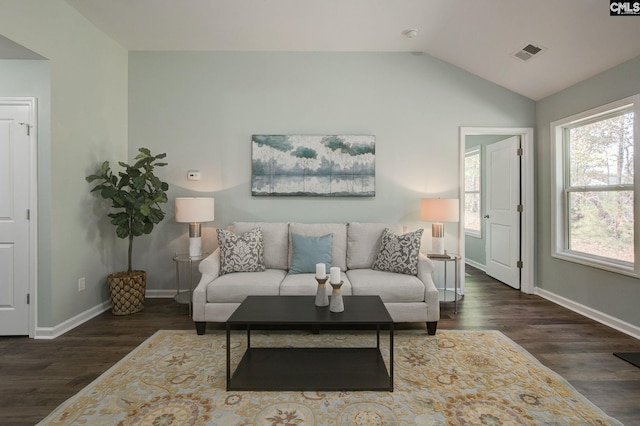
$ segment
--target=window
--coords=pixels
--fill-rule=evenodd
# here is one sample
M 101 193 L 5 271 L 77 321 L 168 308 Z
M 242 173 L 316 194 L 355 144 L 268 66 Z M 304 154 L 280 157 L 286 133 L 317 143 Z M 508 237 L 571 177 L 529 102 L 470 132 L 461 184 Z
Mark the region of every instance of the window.
M 639 134 L 638 111 L 640 107 L 640 96 L 635 96 L 552 123 L 552 137 L 555 159 L 553 218 L 554 245 L 553 256 L 560 258 L 638 277 L 640 271 L 635 260 L 638 256 L 638 244 L 636 240 L 639 212 L 634 208 L 638 184 L 635 169 L 637 164 L 634 134 Z
M 464 206 L 464 225 L 466 234 L 477 237 L 481 237 L 481 152 L 479 146 L 466 150 L 465 157 L 464 171 L 465 177 Z

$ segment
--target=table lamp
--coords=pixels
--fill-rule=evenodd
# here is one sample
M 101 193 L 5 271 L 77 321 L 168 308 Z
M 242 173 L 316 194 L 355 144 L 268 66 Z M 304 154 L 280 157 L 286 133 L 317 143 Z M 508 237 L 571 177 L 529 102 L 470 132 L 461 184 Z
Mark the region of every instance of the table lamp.
M 200 258 L 202 254 L 201 227 L 201 222 L 209 222 L 214 220 L 214 198 L 196 197 L 178 197 L 175 201 L 175 221 L 181 223 L 189 223 L 189 256 L 193 258 Z
M 459 199 L 426 198 L 421 200 L 421 220 L 433 222 L 432 227 L 432 253 L 441 255 L 445 255 L 444 242 L 444 225 L 442 222 L 459 222 Z

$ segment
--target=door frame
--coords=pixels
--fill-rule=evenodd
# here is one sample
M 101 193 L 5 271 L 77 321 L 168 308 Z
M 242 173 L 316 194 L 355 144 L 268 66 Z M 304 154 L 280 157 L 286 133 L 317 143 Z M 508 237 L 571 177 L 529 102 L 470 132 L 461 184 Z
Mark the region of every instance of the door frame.
M 523 205 L 521 238 L 522 256 L 523 265 L 521 277 L 521 291 L 528 294 L 533 294 L 536 286 L 534 281 L 535 263 L 535 227 L 534 214 L 535 210 L 534 197 L 534 132 L 532 128 L 486 127 L 459 127 L 459 197 L 462 201 L 464 194 L 464 172 L 465 142 L 467 136 L 488 136 L 492 135 L 515 136 L 520 136 L 523 153 L 522 159 L 521 176 L 522 185 L 521 194 L 521 201 Z M 464 268 L 465 261 L 464 215 L 464 204 L 460 202 L 460 220 L 458 227 L 460 254 L 462 258 L 461 268 Z M 465 274 L 464 269 L 460 271 L 461 283 L 461 288 L 464 289 Z
M 38 278 L 37 257 L 38 250 L 37 241 L 38 230 L 37 185 L 37 128 L 37 99 L 34 97 L 0 97 L 0 104 L 10 106 L 27 106 L 29 109 L 29 154 L 28 165 L 29 169 L 28 174 L 29 178 L 28 191 L 28 206 L 30 215 L 28 228 L 29 228 L 28 242 L 29 246 L 28 273 L 28 284 L 29 302 L 28 307 L 29 335 L 30 339 L 35 337 L 37 322 L 37 282 Z

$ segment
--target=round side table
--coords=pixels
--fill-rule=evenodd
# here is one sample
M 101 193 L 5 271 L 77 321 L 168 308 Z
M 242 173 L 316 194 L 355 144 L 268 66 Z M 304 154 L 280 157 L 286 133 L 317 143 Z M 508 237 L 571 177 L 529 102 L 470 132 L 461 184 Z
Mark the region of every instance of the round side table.
M 173 260 L 176 266 L 176 293 L 174 300 L 179 303 L 189 305 L 189 317 L 192 313 L 192 303 L 193 281 L 193 266 L 198 264 L 211 253 L 204 253 L 199 257 L 191 257 L 187 254 L 175 254 Z M 181 290 L 181 282 L 180 265 L 183 265 L 187 267 L 186 275 L 187 281 Z
M 444 284 L 443 288 L 438 288 L 441 303 L 442 302 L 454 302 L 454 313 L 457 313 L 457 301 L 461 299 L 461 295 L 458 295 L 459 277 L 458 265 L 460 257 L 454 254 L 448 254 L 448 258 L 442 255 L 427 254 L 427 257 L 433 261 L 444 262 Z M 453 262 L 455 270 L 454 278 L 454 291 L 447 290 L 447 265 L 449 262 Z M 450 296 L 452 300 L 448 300 Z

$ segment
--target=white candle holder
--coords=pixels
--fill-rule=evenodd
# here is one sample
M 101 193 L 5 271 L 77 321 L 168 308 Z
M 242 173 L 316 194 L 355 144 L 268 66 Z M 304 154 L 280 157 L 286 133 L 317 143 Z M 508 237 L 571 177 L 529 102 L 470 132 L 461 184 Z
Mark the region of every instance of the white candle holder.
M 318 283 L 317 291 L 315 301 L 315 305 L 321 307 L 325 307 L 329 305 L 329 297 L 326 290 L 326 282 L 328 278 L 325 275 L 325 278 L 315 278 Z
M 333 288 L 331 298 L 330 304 L 329 308 L 331 312 L 339 313 L 344 311 L 344 305 L 342 296 L 341 291 L 341 287 L 343 284 L 343 280 L 338 283 L 330 283 L 331 287 Z

